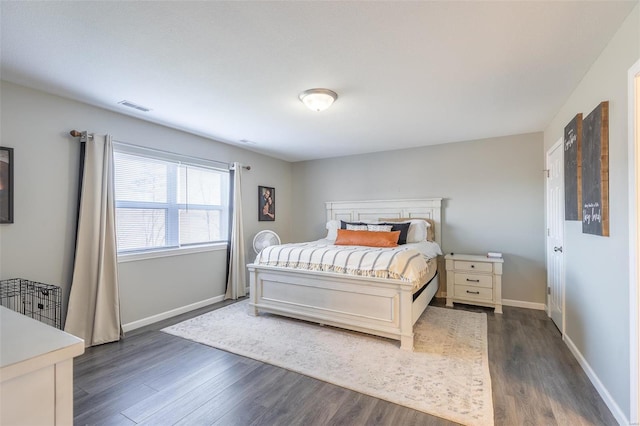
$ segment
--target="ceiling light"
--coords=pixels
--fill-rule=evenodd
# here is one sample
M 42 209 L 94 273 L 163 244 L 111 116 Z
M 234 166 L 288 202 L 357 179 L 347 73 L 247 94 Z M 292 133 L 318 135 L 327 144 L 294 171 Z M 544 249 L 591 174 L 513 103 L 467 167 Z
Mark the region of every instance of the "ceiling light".
M 338 97 L 338 96 L 335 92 L 328 89 L 316 88 L 303 91 L 299 96 L 300 101 L 304 103 L 308 108 L 314 111 L 322 111 L 330 107 L 333 103 Z

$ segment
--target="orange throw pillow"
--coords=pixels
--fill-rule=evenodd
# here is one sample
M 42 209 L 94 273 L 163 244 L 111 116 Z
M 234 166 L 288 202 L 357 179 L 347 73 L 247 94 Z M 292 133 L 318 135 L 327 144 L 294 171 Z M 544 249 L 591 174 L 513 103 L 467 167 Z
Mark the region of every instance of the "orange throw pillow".
M 382 232 L 349 230 L 343 229 L 338 229 L 338 235 L 334 245 L 353 245 L 373 247 L 396 247 L 400 235 L 400 231 Z

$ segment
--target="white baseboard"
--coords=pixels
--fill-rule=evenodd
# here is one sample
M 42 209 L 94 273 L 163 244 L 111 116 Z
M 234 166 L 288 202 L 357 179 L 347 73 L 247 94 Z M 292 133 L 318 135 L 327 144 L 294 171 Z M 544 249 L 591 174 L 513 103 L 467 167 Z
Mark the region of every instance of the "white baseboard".
M 541 310 L 546 310 L 546 305 L 543 303 L 539 303 L 523 301 L 516 300 L 502 299 L 502 305 L 506 306 L 510 306 L 530 309 Z
M 622 411 L 586 360 L 570 338 L 565 333 L 563 339 L 570 350 L 590 380 L 605 403 L 612 413 L 616 420 L 621 425 L 629 425 L 630 423 Z
M 122 328 L 125 333 L 160 321 L 169 318 L 206 306 L 220 302 L 224 300 L 225 295 L 222 295 L 177 308 L 158 314 L 122 325 Z

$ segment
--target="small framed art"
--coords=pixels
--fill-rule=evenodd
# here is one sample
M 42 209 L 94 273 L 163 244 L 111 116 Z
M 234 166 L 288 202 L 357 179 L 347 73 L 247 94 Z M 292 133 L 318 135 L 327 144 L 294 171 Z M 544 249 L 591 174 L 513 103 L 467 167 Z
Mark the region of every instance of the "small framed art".
M 13 223 L 13 158 L 13 148 L 0 147 L 0 224 Z
M 259 196 L 258 205 L 258 221 L 275 221 L 275 188 L 271 187 L 262 186 L 258 186 L 258 198 Z

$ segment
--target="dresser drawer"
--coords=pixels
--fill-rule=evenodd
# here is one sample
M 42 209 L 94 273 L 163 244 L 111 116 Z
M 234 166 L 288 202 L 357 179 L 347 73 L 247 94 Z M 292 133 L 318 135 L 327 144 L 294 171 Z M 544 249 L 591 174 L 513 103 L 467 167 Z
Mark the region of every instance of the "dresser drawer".
M 463 285 L 455 285 L 454 296 L 457 298 L 481 300 L 491 301 L 493 298 L 493 288 L 475 287 Z
M 454 283 L 457 285 L 462 285 L 493 288 L 493 277 L 490 275 L 472 274 L 460 273 L 456 272 L 454 275 Z
M 454 269 L 459 270 L 468 271 L 489 272 L 493 272 L 493 263 L 482 262 L 460 261 L 454 261 Z

